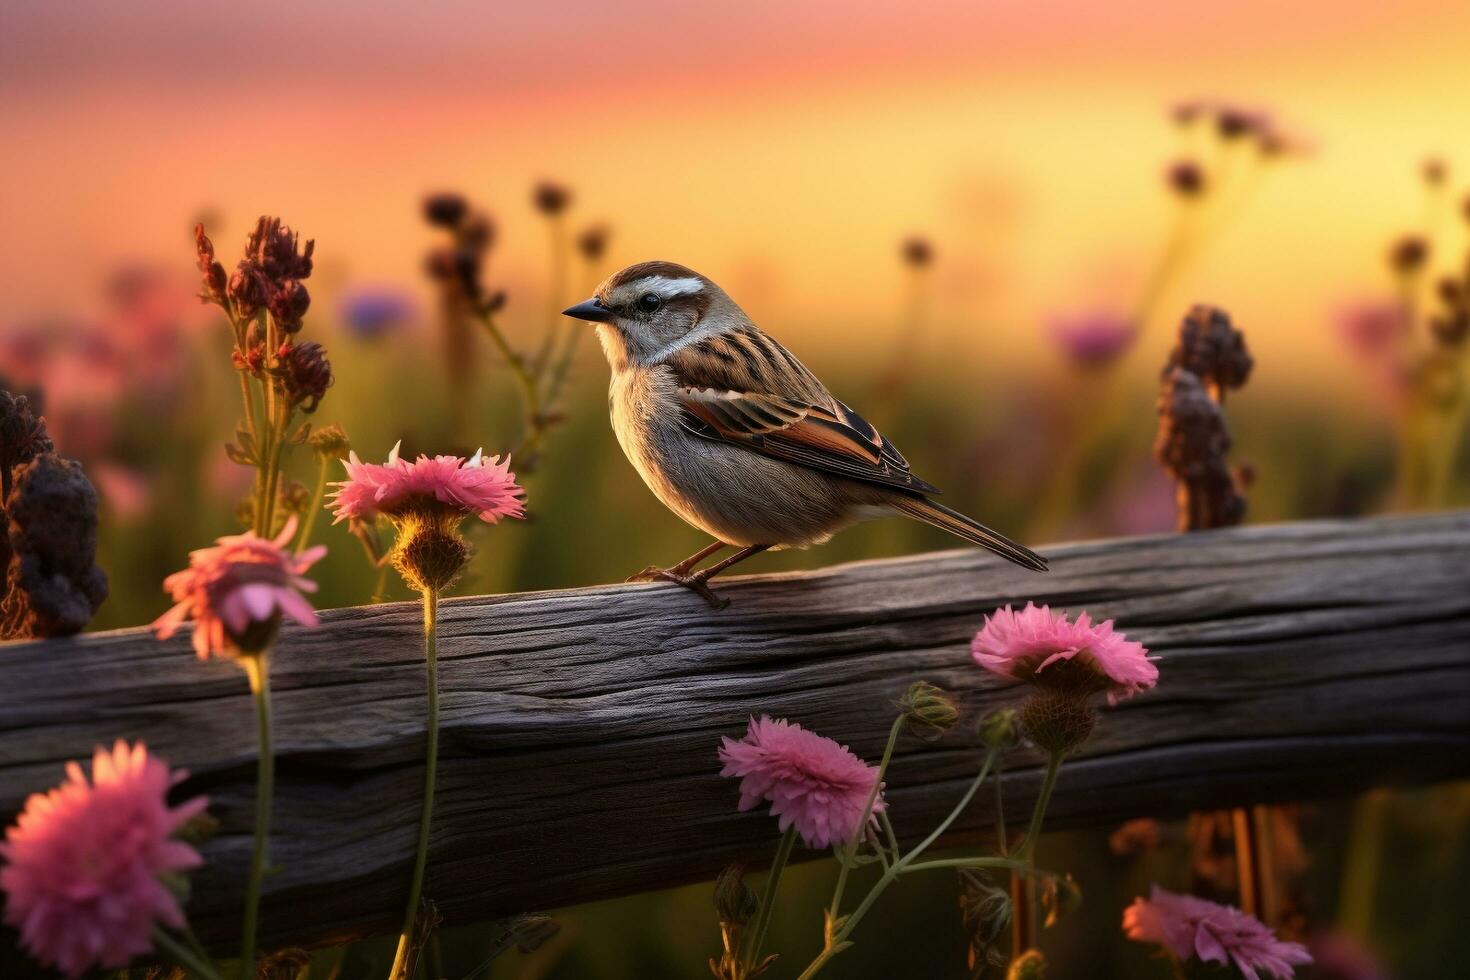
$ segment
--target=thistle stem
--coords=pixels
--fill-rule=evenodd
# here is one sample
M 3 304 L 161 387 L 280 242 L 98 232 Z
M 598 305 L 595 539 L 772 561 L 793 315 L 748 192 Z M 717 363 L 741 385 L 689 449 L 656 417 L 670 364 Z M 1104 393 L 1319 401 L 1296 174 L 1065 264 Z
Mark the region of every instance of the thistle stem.
M 779 883 L 793 847 L 797 830 L 793 823 L 782 836 L 767 879 L 754 926 L 750 934 L 750 945 L 743 972 L 748 975 L 758 964 L 766 936 L 773 914 L 773 909 L 778 892 Z
M 867 797 L 863 813 L 850 839 L 844 846 L 839 875 L 829 907 L 828 919 L 832 922 L 836 919 L 849 873 L 860 842 L 865 832 L 879 793 L 904 721 L 904 715 L 900 714 L 893 722 L 873 785 Z M 895 860 L 897 857 L 897 850 L 895 845 Z
M 254 839 L 243 918 L 239 977 L 243 980 L 251 980 L 255 975 L 255 970 L 259 907 L 266 862 L 274 779 L 274 764 L 272 747 L 268 650 L 255 654 L 242 655 L 239 659 L 247 675 L 256 708 L 259 741 Z
M 156 946 L 165 952 L 184 969 L 186 975 L 194 974 L 207 980 L 220 980 L 220 975 L 208 960 L 199 957 L 194 951 L 160 928 L 155 930 L 152 938 Z
M 415 859 L 408 902 L 393 965 L 389 975 L 391 980 L 406 980 L 421 896 L 430 834 L 437 767 L 439 706 L 437 675 L 436 629 L 438 594 L 436 589 L 430 588 L 423 591 L 424 636 L 428 699 L 428 711 L 424 789 Z
M 544 425 L 544 417 L 538 378 L 527 365 L 524 357 L 512 348 L 492 316 L 482 313 L 478 315 L 497 350 L 511 368 L 524 392 L 526 415 L 525 429 L 518 444 L 512 451 L 534 452 L 540 441 Z
M 320 462 L 318 477 L 310 503 L 294 550 L 295 554 L 299 556 L 309 544 L 318 513 L 322 508 L 330 459 L 324 455 Z
M 948 829 L 966 808 L 988 775 L 998 754 L 997 749 L 989 749 L 981 770 L 957 805 L 932 833 L 888 868 L 852 914 L 848 916 L 841 927 L 832 935 L 820 954 L 800 975 L 799 980 L 809 980 L 817 974 L 824 965 L 844 949 L 852 932 L 878 899 L 899 876 L 908 872 L 923 869 L 959 867 L 1019 867 L 1024 863 L 1020 860 L 1001 858 L 975 858 L 945 859 L 915 864 L 915 860 Z
M 1026 918 L 1029 928 L 1028 947 L 1033 946 L 1038 930 L 1039 918 L 1036 897 L 1036 881 L 1034 858 L 1036 844 L 1056 781 L 1062 760 L 1062 753 L 1053 752 L 1049 754 L 1046 771 L 1021 851 L 1021 856 L 1025 863 Z M 1017 949 L 1014 954 L 1018 955 L 1026 949 Z

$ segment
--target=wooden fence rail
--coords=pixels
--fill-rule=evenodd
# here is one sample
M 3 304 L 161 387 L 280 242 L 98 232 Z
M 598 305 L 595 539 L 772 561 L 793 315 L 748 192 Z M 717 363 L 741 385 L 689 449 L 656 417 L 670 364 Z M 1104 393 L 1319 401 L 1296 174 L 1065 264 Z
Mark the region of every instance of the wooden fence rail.
M 1158 690 L 1109 710 L 1077 760 L 1066 768 L 1052 806 L 1056 825 L 1093 824 L 1145 813 L 1347 793 L 1374 784 L 1470 776 L 1470 513 L 1356 521 L 1323 521 L 1052 547 L 1050 575 L 1023 574 L 975 549 L 847 565 L 819 572 L 751 577 L 724 584 L 734 604 L 718 613 L 678 587 L 636 585 L 445 601 L 440 616 L 444 717 L 438 803 L 426 891 L 449 923 L 548 908 L 708 878 L 732 858 L 767 859 L 776 834 L 767 816 L 735 813 L 736 787 L 716 774 L 718 737 L 739 734 L 749 713 L 789 716 L 876 759 L 898 693 L 920 677 L 961 692 L 967 719 L 1017 699 L 1017 690 L 982 674 L 968 659 L 968 640 L 990 609 L 1027 599 L 1112 618 L 1161 657 Z M 398 604 L 328 611 L 319 630 L 286 629 L 274 661 L 278 782 L 273 857 L 282 870 L 267 881 L 262 940 L 270 944 L 322 944 L 395 927 L 408 878 L 420 792 L 424 686 L 416 605 Z M 243 673 L 226 662 L 196 663 L 184 636 L 163 644 L 136 629 L 0 648 L 0 815 L 9 820 L 29 792 L 58 783 L 63 762 L 119 737 L 138 738 L 193 774 L 188 789 L 209 794 L 222 830 L 207 844 L 188 913 L 205 938 L 228 949 L 248 862 L 255 740 Z M 902 742 L 890 778 L 891 813 L 901 832 L 920 836 L 953 804 L 978 763 L 971 723 L 934 744 Z M 1022 755 L 1004 776 L 1006 799 L 1019 818 L 1037 787 L 1037 758 Z M 993 811 L 979 805 L 955 828 L 950 843 L 973 840 Z

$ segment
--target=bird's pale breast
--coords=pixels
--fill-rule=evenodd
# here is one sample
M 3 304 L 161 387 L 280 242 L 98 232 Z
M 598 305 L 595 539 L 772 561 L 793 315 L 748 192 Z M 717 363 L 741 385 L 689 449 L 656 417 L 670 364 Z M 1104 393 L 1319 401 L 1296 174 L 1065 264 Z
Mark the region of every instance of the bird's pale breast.
M 630 367 L 614 373 L 608 398 L 614 432 L 627 457 L 658 499 L 688 523 L 731 545 L 767 544 L 782 547 L 801 547 L 822 542 L 854 520 L 875 516 L 868 488 L 695 435 L 680 425 L 675 377 L 663 364 L 649 367 Z

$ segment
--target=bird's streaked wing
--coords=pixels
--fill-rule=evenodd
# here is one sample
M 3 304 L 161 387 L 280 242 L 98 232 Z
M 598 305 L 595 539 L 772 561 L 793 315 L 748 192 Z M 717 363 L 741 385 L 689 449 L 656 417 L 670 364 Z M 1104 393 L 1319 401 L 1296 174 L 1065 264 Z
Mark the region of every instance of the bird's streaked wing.
M 913 475 L 905 458 L 879 431 L 830 393 L 812 373 L 776 341 L 754 327 L 708 337 L 673 353 L 664 361 L 677 378 L 685 428 L 702 437 L 738 445 L 766 456 L 834 475 L 922 494 L 938 494 L 938 489 Z

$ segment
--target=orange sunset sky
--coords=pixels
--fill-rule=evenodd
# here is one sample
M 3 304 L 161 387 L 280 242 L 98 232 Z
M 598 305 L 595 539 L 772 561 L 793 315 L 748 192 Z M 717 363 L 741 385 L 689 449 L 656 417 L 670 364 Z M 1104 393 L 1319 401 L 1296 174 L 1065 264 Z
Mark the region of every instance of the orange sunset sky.
M 1305 366 L 1336 363 L 1329 317 L 1343 302 L 1390 287 L 1381 257 L 1390 238 L 1425 222 L 1419 162 L 1432 153 L 1448 161 L 1457 195 L 1470 188 L 1470 11 L 1463 2 L 1133 3 L 671 3 L 271 2 L 228 6 L 168 0 L 148 3 L 6 3 L 0 14 L 0 214 L 0 296 L 5 320 L 87 308 L 105 271 L 127 261 L 191 264 L 188 230 L 197 214 L 217 214 L 215 240 L 228 258 L 253 215 L 269 210 L 317 240 L 323 270 L 338 280 L 420 285 L 419 260 L 429 238 L 416 210 L 423 191 L 458 187 L 492 208 L 503 231 L 495 268 L 525 317 L 539 314 L 546 240 L 527 199 L 531 181 L 549 175 L 576 188 L 576 221 L 606 220 L 616 228 L 611 264 L 663 256 L 712 275 L 778 334 L 807 333 L 807 348 L 840 334 L 891 326 L 902 303 L 896 242 L 916 230 L 936 241 L 936 326 L 977 359 L 1035 352 L 1049 311 L 1132 299 L 1166 233 L 1170 216 L 1159 173 L 1180 147 L 1165 110 L 1176 99 L 1218 95 L 1269 108 L 1318 146 L 1316 154 L 1273 171 L 1164 304 L 1167 312 L 1199 298 L 1229 307 L 1264 357 Z

